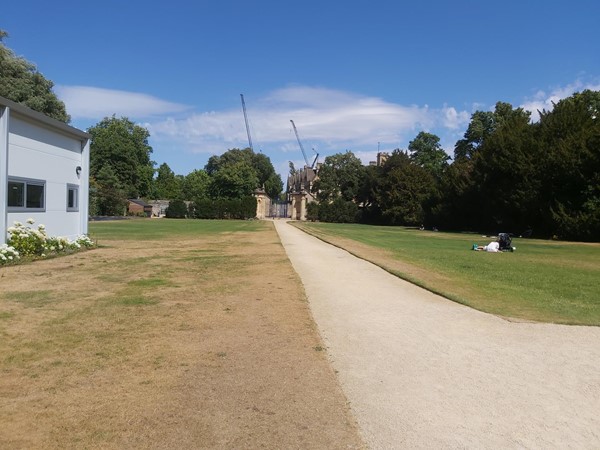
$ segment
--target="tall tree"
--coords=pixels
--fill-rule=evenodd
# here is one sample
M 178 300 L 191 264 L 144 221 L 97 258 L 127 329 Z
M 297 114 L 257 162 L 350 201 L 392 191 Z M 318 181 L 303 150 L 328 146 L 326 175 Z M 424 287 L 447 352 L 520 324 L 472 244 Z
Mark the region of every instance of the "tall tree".
M 555 104 L 552 112 L 542 111 L 540 121 L 540 140 L 544 149 L 544 158 L 539 161 L 541 181 L 542 185 L 540 202 L 545 206 L 546 214 L 544 224 L 551 224 L 551 228 L 544 231 L 569 239 L 598 240 L 600 235 L 600 91 L 587 90 L 562 100 Z
M 252 158 L 255 153 L 249 148 L 241 149 L 233 148 L 220 155 L 214 155 L 210 157 L 205 167 L 206 172 L 211 176 L 221 168 L 227 165 L 231 165 L 240 162 L 244 161 L 251 165 Z
M 251 196 L 258 185 L 258 178 L 256 174 L 256 170 L 249 164 L 245 161 L 240 161 L 235 163 L 226 165 L 220 168 L 212 176 L 212 181 L 210 187 L 211 197 L 216 198 L 240 199 L 246 197 Z
M 482 144 L 486 138 L 492 134 L 495 128 L 495 120 L 494 113 L 489 111 L 477 111 L 471 116 L 471 120 L 465 133 L 464 138 L 458 141 L 455 146 L 454 156 L 454 160 L 465 159 L 471 159 L 477 150 Z
M 448 164 L 449 156 L 443 149 L 440 144 L 440 139 L 437 135 L 421 131 L 414 140 L 409 142 L 408 149 L 411 153 L 410 156 L 412 161 L 432 174 L 438 179 Z
M 441 178 L 438 191 L 440 195 L 438 203 L 432 207 L 430 225 L 436 224 L 447 229 L 462 230 L 472 230 L 477 229 L 481 218 L 479 201 L 480 197 L 472 175 L 473 171 L 473 161 L 466 158 L 458 158 L 444 172 Z
M 221 170 L 226 167 L 237 167 L 245 169 L 247 165 L 255 172 L 256 185 L 253 189 L 264 187 L 268 195 L 272 198 L 277 198 L 283 187 L 282 179 L 276 172 L 269 158 L 263 154 L 256 154 L 249 148 L 243 149 L 231 149 L 219 156 L 215 155 L 210 157 L 205 167 L 206 172 L 212 177 Z
M 364 168 L 360 160 L 350 150 L 343 153 L 339 153 L 326 157 L 319 170 L 319 176 L 313 185 L 313 190 L 316 194 L 319 201 L 324 202 L 328 202 L 340 197 L 345 201 L 355 201 L 358 197 L 364 173 Z
M 259 187 L 264 187 L 265 190 L 268 196 L 273 199 L 277 198 L 283 189 L 283 183 L 279 174 L 275 170 L 271 162 L 269 157 L 261 153 L 255 153 L 252 158 L 251 163 L 257 172 Z
M 200 199 L 204 199 L 209 197 L 209 191 L 211 179 L 205 170 L 194 170 L 185 176 L 183 183 L 183 198 L 187 200 L 192 200 L 196 201 Z
M 113 216 L 124 215 L 126 205 L 125 194 L 118 178 L 110 165 L 104 165 L 95 176 L 90 178 L 90 215 Z
M 153 149 L 148 143 L 149 133 L 147 129 L 135 124 L 126 117 L 118 118 L 114 116 L 105 118 L 96 125 L 87 130 L 92 136 L 90 148 L 90 175 L 94 177 L 103 166 L 109 165 L 119 180 L 125 192 L 128 197 L 142 197 L 150 194 L 154 169 L 154 162 L 149 159 Z
M 4 45 L 3 40 L 9 36 L 7 32 L 0 30 L 0 96 L 21 104 L 55 119 L 67 123 L 71 121 L 64 104 L 52 90 L 54 83 L 46 78 L 37 70 L 35 65 L 23 58 L 15 55 L 13 51 Z
M 534 135 L 534 129 L 530 124 L 530 113 L 520 108 L 513 109 L 509 104 L 502 103 L 495 113 L 497 118 L 495 131 L 483 142 L 475 158 L 473 176 L 480 195 L 480 212 L 483 226 L 490 231 L 498 232 L 505 231 L 519 233 L 524 231 L 537 213 L 539 186 L 538 172 L 539 158 L 537 140 Z
M 378 222 L 380 215 L 380 211 L 376 195 L 379 185 L 381 181 L 383 168 L 380 166 L 370 165 L 365 167 L 364 167 L 358 191 L 356 202 L 361 205 L 362 211 L 362 215 L 361 220 L 364 222 Z
M 157 175 L 154 181 L 154 197 L 162 199 L 181 199 L 182 195 L 182 184 L 180 180 L 170 168 L 167 163 L 162 163 L 157 170 Z
M 422 225 L 425 215 L 424 205 L 434 190 L 434 180 L 432 175 L 425 169 L 413 163 L 407 153 L 396 149 L 383 166 L 383 173 L 376 194 L 377 202 L 380 208 L 383 219 L 388 223 L 394 225 Z

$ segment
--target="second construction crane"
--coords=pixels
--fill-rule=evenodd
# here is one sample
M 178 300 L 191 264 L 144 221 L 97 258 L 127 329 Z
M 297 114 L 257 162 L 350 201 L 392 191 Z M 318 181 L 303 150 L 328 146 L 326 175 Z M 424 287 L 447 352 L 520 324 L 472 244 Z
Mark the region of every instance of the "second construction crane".
M 293 127 L 296 137 L 304 158 L 306 165 L 312 169 L 315 169 L 316 163 L 318 159 L 319 155 L 313 148 L 313 150 L 316 154 L 316 155 L 312 163 L 310 165 L 307 155 L 300 139 L 299 136 L 297 129 L 293 120 L 290 120 L 291 123 Z

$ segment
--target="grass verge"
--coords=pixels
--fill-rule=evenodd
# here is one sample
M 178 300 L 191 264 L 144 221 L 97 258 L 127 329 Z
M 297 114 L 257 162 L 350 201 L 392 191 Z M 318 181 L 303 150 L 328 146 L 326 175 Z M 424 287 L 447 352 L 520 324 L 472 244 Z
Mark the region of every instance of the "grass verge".
M 469 250 L 474 243 L 487 244 L 491 238 L 470 234 L 430 232 L 400 227 L 383 227 L 352 224 L 296 223 L 298 227 L 326 241 L 330 242 L 378 265 L 394 274 L 450 299 L 480 310 L 501 316 L 530 321 L 599 326 L 600 320 L 600 245 L 514 238 L 513 243 L 517 248 L 517 252 L 496 254 Z

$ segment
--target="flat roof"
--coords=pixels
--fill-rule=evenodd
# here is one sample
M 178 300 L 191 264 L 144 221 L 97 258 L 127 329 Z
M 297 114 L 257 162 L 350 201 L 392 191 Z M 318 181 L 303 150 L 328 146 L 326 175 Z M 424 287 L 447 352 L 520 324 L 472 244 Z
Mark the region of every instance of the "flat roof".
M 79 138 L 83 140 L 91 139 L 91 135 L 85 132 L 60 121 L 45 115 L 45 114 L 38 112 L 24 105 L 5 98 L 0 96 L 0 106 L 7 107 L 12 111 L 32 119 L 36 121 L 41 122 L 49 126 L 60 130 L 65 133 Z

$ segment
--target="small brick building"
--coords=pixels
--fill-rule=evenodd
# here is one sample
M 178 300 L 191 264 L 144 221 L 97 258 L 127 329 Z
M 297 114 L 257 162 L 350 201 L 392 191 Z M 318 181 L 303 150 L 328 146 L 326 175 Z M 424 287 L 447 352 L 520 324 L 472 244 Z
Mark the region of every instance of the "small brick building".
M 144 215 L 147 217 L 151 217 L 152 213 L 153 206 L 139 199 L 128 199 L 128 214 L 133 215 Z

